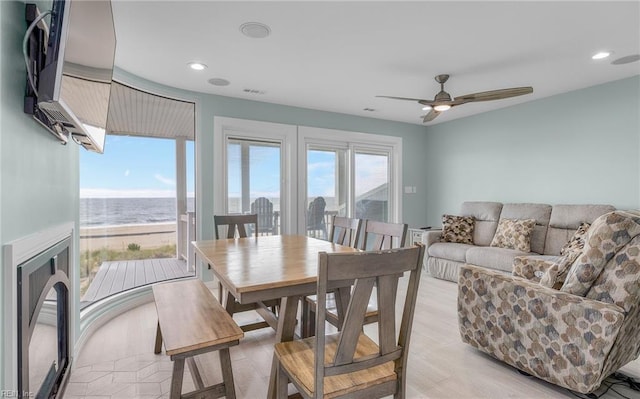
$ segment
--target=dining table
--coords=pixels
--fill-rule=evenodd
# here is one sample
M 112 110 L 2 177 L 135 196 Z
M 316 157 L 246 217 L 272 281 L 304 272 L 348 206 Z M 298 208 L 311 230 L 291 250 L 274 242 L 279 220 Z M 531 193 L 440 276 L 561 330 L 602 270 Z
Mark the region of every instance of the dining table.
M 227 299 L 226 308 L 231 316 L 236 310 L 234 302 L 243 305 L 262 303 L 280 299 L 280 303 L 277 318 L 269 316 L 264 310 L 265 306 L 259 307 L 266 323 L 276 328 L 276 342 L 292 341 L 295 337 L 295 328 L 297 321 L 298 303 L 303 296 L 315 294 L 317 289 L 318 257 L 319 252 L 336 253 L 358 252 L 358 249 L 302 235 L 272 235 L 254 237 L 196 241 L 192 243 L 196 254 L 206 263 L 227 292 L 235 301 Z M 268 398 L 275 398 L 276 390 L 277 363 L 274 357 L 269 383 Z M 347 286 L 333 288 L 349 290 Z

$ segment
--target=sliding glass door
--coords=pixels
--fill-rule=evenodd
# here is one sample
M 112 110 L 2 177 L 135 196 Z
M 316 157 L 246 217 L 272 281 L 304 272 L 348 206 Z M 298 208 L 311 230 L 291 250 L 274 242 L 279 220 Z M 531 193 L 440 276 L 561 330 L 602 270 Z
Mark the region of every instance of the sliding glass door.
M 227 164 L 227 206 L 225 214 L 258 214 L 258 233 L 264 235 L 277 235 L 280 231 L 281 191 L 281 143 L 229 137 L 226 142 Z
M 335 215 L 398 223 L 401 219 L 401 138 L 371 134 L 216 117 L 214 121 L 214 157 L 216 161 L 214 196 L 214 214 L 233 214 L 258 213 L 261 234 L 304 234 L 327 240 L 331 227 L 332 219 Z M 263 208 L 268 216 L 260 216 Z

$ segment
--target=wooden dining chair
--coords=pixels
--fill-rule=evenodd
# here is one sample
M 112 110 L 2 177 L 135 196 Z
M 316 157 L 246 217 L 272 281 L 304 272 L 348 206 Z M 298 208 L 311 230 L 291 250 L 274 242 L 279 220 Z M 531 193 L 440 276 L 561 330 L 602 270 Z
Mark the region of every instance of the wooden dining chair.
M 369 220 L 365 220 L 360 249 L 365 250 L 380 250 L 389 249 L 397 247 L 404 247 L 408 228 L 408 224 L 396 223 L 389 223 Z M 306 302 L 302 307 L 302 335 L 311 333 L 315 328 L 314 322 L 316 305 L 314 297 L 310 296 Z M 326 320 L 331 324 L 339 329 L 342 327 L 341 314 L 337 311 L 341 301 L 347 301 L 349 297 L 337 297 L 333 295 L 329 295 L 327 305 L 327 315 Z M 378 320 L 377 301 L 376 295 L 373 295 L 369 302 L 364 322 L 366 324 L 374 323 Z M 354 246 L 358 247 L 358 237 Z M 308 311 L 308 315 L 305 316 L 304 311 Z M 398 246 L 393 246 L 395 241 Z M 343 295 L 347 293 L 342 292 Z
M 356 248 L 361 229 L 362 223 L 361 219 L 352 218 L 337 216 L 332 217 L 331 227 L 329 235 L 329 241 L 339 244 Z
M 369 220 L 364 221 L 363 238 L 361 242 L 360 249 L 367 250 L 375 250 L 390 249 L 396 247 L 404 247 L 408 228 L 408 224 L 398 223 L 391 223 Z M 397 244 L 393 245 L 395 241 Z
M 347 397 L 352 398 L 376 398 L 392 395 L 396 398 L 404 398 L 406 394 L 407 358 L 424 252 L 424 245 L 413 247 L 371 252 L 319 254 L 317 291 L 318 301 L 315 337 L 275 344 L 274 357 L 277 363 L 276 385 L 278 398 L 286 398 L 288 393 L 288 383 L 292 382 L 303 398 Z M 349 301 L 344 307 L 345 316 L 342 330 L 334 334 L 326 334 L 324 326 L 327 314 L 326 304 L 327 294 L 344 281 L 354 281 Z M 374 285 L 377 289 L 376 295 L 380 304 L 377 340 L 378 344 L 363 331 L 363 321 Z M 396 329 L 396 304 L 399 279 L 405 272 L 409 272 L 409 279 L 403 303 L 399 333 Z
M 258 218 L 257 214 L 251 214 L 249 215 L 214 215 L 214 223 L 216 240 L 220 239 L 220 226 L 227 226 L 227 230 L 226 239 L 236 238 L 243 238 L 248 237 L 247 230 L 247 225 L 256 237 L 258 236 Z M 224 290 L 220 281 L 218 284 L 218 298 L 220 303 L 224 304 L 223 299 Z
M 348 217 L 333 216 L 329 236 L 329 241 L 342 245 L 357 248 L 358 239 L 361 230 L 362 220 Z M 302 304 L 301 309 L 301 333 L 302 337 L 310 337 L 315 329 L 315 323 L 316 295 L 305 296 L 301 300 Z M 337 312 L 329 314 L 330 321 L 333 325 L 337 325 L 338 321 Z M 333 295 L 329 295 L 329 308 L 335 308 L 335 299 Z
M 248 215 L 214 215 L 214 222 L 216 239 L 220 239 L 219 228 L 221 226 L 228 226 L 226 238 L 236 238 L 236 232 L 238 238 L 244 238 L 248 236 L 247 230 L 247 226 L 249 226 L 252 233 L 257 237 L 258 229 L 258 218 L 257 214 L 252 214 Z

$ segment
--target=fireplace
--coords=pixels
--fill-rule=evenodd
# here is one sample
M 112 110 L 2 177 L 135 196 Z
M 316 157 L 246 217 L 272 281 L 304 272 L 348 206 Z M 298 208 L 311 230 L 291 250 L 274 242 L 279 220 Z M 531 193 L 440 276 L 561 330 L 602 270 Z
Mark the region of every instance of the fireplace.
M 67 238 L 18 266 L 17 278 L 18 320 L 18 393 L 29 393 L 37 398 L 47 398 L 56 396 L 63 384 L 69 364 L 69 295 L 70 289 L 69 274 L 70 255 L 69 251 L 71 238 Z
M 5 310 L 8 314 L 7 322 L 11 323 L 6 335 L 4 344 L 6 365 L 16 365 L 5 368 L 5 382 L 12 397 L 25 398 L 54 398 L 62 396 L 71 365 L 73 349 L 73 286 L 72 281 L 73 271 L 73 224 L 68 224 L 43 231 L 5 245 L 4 250 L 6 295 Z

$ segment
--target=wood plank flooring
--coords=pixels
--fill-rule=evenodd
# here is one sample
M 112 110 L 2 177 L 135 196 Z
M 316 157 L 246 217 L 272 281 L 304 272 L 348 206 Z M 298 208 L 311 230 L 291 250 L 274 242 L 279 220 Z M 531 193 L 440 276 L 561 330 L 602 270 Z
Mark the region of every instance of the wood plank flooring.
M 157 259 L 115 261 L 103 262 L 84 296 L 81 299 L 81 303 L 90 303 L 117 293 L 133 288 L 166 280 L 185 277 L 194 275 L 194 272 L 187 272 L 186 267 L 186 261 L 173 258 L 161 258 Z
M 435 279 L 423 273 L 411 340 L 411 352 L 408 362 L 407 398 L 498 399 L 561 399 L 576 398 L 571 392 L 532 377 L 521 375 L 517 370 L 498 361 L 461 342 L 458 331 L 456 311 L 457 288 L 455 283 Z M 154 303 L 149 303 L 125 313 L 106 324 L 90 338 L 75 361 L 64 399 L 133 398 L 168 398 L 172 363 L 165 354 L 153 355 L 157 319 Z M 236 389 L 238 398 L 264 398 L 266 394 L 276 332 L 268 329 L 247 332 L 238 346 L 230 348 Z M 198 365 L 207 384 L 220 382 L 222 378 L 216 353 L 197 356 Z M 620 370 L 634 379 L 640 379 L 640 360 L 636 360 Z M 242 323 L 258 318 L 252 311 L 233 316 Z M 194 388 L 191 376 L 185 371 L 183 393 Z M 640 399 L 639 393 L 620 387 L 619 391 L 629 398 Z M 609 390 L 602 398 L 619 399 L 624 398 Z M 373 333 L 377 325 L 365 326 L 368 333 Z M 401 279 L 400 291 L 406 289 L 406 279 Z

